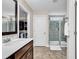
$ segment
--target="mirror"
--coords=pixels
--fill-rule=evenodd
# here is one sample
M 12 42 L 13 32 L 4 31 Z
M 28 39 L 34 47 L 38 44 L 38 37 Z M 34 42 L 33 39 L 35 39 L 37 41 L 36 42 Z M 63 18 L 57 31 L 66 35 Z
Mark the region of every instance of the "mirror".
M 15 0 L 2 0 L 2 35 L 14 34 L 17 33 L 17 1 Z
M 27 15 L 28 15 L 26 11 L 20 6 L 19 7 L 19 38 L 27 38 Z

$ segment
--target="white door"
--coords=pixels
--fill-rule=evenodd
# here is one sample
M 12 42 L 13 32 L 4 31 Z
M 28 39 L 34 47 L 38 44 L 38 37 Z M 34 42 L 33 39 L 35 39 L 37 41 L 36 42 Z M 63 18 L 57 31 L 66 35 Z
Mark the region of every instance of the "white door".
M 46 46 L 48 42 L 47 39 L 48 26 L 47 25 L 47 16 L 45 15 L 34 15 L 33 20 L 33 29 L 34 37 L 33 35 L 34 39 L 34 45 L 37 46 Z

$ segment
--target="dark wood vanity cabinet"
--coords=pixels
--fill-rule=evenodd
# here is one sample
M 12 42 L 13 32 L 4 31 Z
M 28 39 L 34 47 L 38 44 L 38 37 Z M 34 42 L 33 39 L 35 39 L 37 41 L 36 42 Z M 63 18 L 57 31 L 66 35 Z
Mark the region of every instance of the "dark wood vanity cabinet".
M 33 51 L 32 53 L 33 48 L 31 48 L 27 51 L 26 55 L 25 53 L 21 59 L 33 59 Z
M 30 42 L 20 49 L 11 56 L 8 58 L 6 59 L 33 59 L 33 41 Z

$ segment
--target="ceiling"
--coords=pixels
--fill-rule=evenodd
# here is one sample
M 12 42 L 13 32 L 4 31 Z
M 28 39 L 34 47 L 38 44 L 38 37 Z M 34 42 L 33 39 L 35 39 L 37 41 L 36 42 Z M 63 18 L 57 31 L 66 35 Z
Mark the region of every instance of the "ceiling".
M 67 6 L 67 0 L 26 0 L 26 1 L 33 10 L 35 12 L 66 12 Z

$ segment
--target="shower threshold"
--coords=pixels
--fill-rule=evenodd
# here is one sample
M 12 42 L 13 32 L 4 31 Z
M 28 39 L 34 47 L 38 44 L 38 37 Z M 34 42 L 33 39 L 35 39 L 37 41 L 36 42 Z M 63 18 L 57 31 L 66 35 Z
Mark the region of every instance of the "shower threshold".
M 50 50 L 62 50 L 60 46 L 54 46 L 50 45 Z
M 61 50 L 61 47 L 67 47 L 67 42 L 63 41 L 61 41 L 61 45 L 59 45 L 59 41 L 50 41 L 49 48 L 50 46 L 50 50 Z

